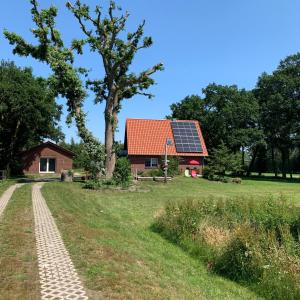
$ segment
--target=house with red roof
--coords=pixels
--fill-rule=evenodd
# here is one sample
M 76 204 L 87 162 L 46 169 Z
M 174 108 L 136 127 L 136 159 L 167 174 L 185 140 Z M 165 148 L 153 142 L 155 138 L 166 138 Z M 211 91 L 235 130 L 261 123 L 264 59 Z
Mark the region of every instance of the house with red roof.
M 168 157 L 173 156 L 179 157 L 179 167 L 181 171 L 188 169 L 192 170 L 197 169 L 197 172 L 201 174 L 203 169 L 204 159 L 208 154 L 201 130 L 199 122 L 192 120 L 159 120 L 137 119 L 127 119 L 126 122 L 124 148 L 127 152 L 128 158 L 131 164 L 131 169 L 134 174 L 150 169 L 159 168 L 164 162 L 165 153 L 167 152 Z
M 21 157 L 23 164 L 23 174 L 54 174 L 61 173 L 62 170 L 72 169 L 73 163 L 73 158 L 75 155 L 73 152 L 68 150 L 49 141 L 38 145 L 32 148 L 21 153 Z

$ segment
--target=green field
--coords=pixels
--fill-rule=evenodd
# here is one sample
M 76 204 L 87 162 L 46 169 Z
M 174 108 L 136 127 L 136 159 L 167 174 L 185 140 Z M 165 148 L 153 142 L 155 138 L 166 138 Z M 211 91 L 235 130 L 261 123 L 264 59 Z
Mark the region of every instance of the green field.
M 127 191 L 107 189 L 96 191 L 83 189 L 81 183 L 66 183 L 54 182 L 45 184 L 42 191 L 59 227 L 67 247 L 91 299 L 184 299 L 260 299 L 254 292 L 238 284 L 209 272 L 206 265 L 191 256 L 181 248 L 171 243 L 150 229 L 156 216 L 167 202 L 215 196 L 221 197 L 244 196 L 254 196 L 259 202 L 260 196 L 273 195 L 275 200 L 282 195 L 292 202 L 300 205 L 300 183 L 296 180 L 290 181 L 263 179 L 249 179 L 240 184 L 211 182 L 203 179 L 193 179 L 178 177 L 168 184 L 149 182 L 138 183 L 136 191 Z M 36 256 L 35 251 L 30 183 L 15 192 L 4 213 L 1 223 L 0 259 L 1 271 L 0 287 L 5 296 L 12 298 L 22 294 L 24 299 L 34 299 L 38 292 Z M 0 187 L 1 193 L 13 182 L 4 182 Z
M 241 185 L 229 183 L 225 184 L 207 181 L 203 179 L 194 180 L 181 177 L 166 185 L 150 182 L 140 183 L 136 192 L 103 190 L 99 191 L 84 190 L 79 183 L 62 184 L 58 183 L 51 183 L 44 186 L 43 193 L 63 235 L 72 256 L 85 284 L 90 290 L 92 300 L 97 298 L 96 294 L 112 299 L 258 299 L 251 291 L 225 279 L 209 273 L 206 266 L 191 257 L 177 246 L 165 240 L 150 229 L 154 218 L 167 201 L 194 199 L 210 196 L 216 196 L 225 197 L 238 195 L 255 196 L 268 195 L 278 196 L 283 195 L 292 202 L 300 204 L 300 185 L 295 182 L 290 182 L 262 180 L 244 180 Z

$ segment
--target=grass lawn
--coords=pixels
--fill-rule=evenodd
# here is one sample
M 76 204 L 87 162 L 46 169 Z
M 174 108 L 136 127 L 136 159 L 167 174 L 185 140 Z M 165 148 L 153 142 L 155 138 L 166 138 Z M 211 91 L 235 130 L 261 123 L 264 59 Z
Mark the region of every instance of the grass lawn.
M 15 191 L 6 208 L 0 220 L 0 299 L 39 299 L 38 271 L 35 245 L 33 215 L 31 199 L 31 186 L 27 184 Z
M 139 184 L 140 192 L 124 192 L 108 190 L 97 191 L 83 190 L 80 183 L 49 183 L 44 186 L 43 193 L 63 235 L 64 239 L 82 279 L 89 291 L 91 299 L 97 299 L 103 296 L 109 299 L 259 299 L 251 291 L 237 284 L 208 272 L 206 266 L 191 257 L 181 249 L 165 240 L 150 229 L 154 216 L 164 205 L 168 201 L 192 199 L 213 195 L 224 197 L 237 195 L 258 196 L 271 194 L 277 196 L 284 194 L 289 201 L 300 204 L 300 183 L 293 182 L 262 180 L 244 180 L 241 185 L 229 183 L 225 184 L 207 181 L 203 179 L 194 180 L 181 177 L 166 185 L 161 183 L 145 182 Z

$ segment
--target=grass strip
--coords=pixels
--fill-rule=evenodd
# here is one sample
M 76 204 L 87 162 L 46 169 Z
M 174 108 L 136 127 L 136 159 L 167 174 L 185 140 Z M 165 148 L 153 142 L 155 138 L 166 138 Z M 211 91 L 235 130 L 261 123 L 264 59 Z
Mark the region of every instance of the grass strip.
M 38 269 L 34 233 L 34 222 L 31 198 L 31 185 L 27 184 L 15 191 L 6 208 L 0 222 L 0 292 L 0 299 L 39 299 Z

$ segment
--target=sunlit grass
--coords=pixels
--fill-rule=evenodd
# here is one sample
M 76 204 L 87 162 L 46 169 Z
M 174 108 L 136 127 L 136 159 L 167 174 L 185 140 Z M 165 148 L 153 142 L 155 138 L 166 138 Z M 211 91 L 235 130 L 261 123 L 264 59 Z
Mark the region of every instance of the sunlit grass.
M 43 193 L 52 211 L 78 269 L 86 286 L 90 289 L 91 298 L 96 300 L 99 295 L 112 299 L 258 299 L 257 295 L 238 284 L 212 274 L 207 270 L 207 266 L 190 256 L 177 246 L 167 241 L 150 229 L 155 216 L 168 201 L 177 201 L 189 199 L 200 199 L 211 195 L 222 197 L 241 195 L 271 195 L 278 196 L 283 195 L 290 201 L 300 204 L 300 184 L 282 181 L 254 180 L 245 180 L 240 184 L 210 182 L 203 179 L 189 179 L 180 177 L 165 185 L 163 183 L 145 182 L 139 184 L 137 192 L 104 190 L 100 191 L 82 190 L 80 183 L 51 183 L 44 186 Z
M 39 293 L 38 272 L 34 232 L 34 225 L 31 198 L 31 185 L 26 185 L 16 190 L 9 202 L 0 221 L 0 299 L 39 299 Z

